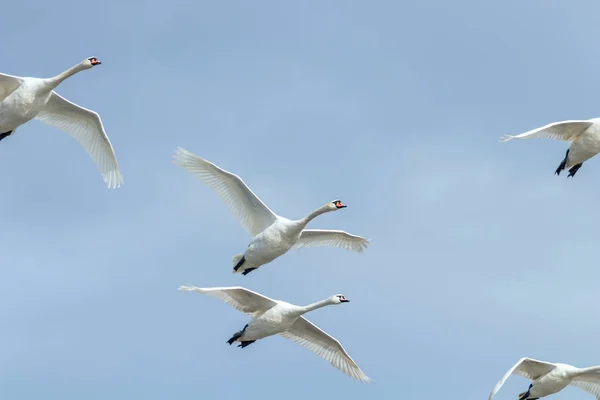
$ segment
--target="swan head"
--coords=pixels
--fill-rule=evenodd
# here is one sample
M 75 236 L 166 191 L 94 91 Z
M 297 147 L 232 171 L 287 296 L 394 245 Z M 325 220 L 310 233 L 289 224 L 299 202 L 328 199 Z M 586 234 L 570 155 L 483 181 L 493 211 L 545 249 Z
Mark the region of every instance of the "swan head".
M 349 300 L 342 294 L 337 294 L 331 297 L 332 304 L 340 304 L 349 302 Z
M 86 58 L 82 63 L 82 64 L 84 68 L 88 69 L 101 64 L 100 60 L 99 60 L 95 57 L 88 57 L 90 58 Z
M 348 207 L 339 200 L 335 200 L 328 204 L 331 210 L 336 210 L 344 208 Z

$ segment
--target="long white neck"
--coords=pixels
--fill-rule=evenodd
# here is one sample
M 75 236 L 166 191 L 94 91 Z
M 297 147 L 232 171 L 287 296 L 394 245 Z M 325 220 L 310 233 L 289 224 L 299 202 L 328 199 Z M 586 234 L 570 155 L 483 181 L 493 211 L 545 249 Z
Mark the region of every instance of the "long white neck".
M 304 306 L 299 307 L 301 314 L 305 314 L 306 313 L 314 310 L 320 308 L 333 304 L 330 298 L 328 298 L 315 303 L 314 303 Z
M 579 375 L 586 373 L 591 373 L 600 372 L 600 366 L 592 366 L 594 367 L 581 368 L 577 368 L 577 369 L 574 375 L 576 376 Z
M 70 68 L 58 75 L 54 77 L 47 79 L 49 86 L 53 89 L 56 87 L 66 79 L 75 74 L 87 68 L 81 63 Z
M 329 207 L 329 203 L 320 207 L 313 211 L 305 217 L 299 221 L 305 225 L 309 223 L 310 221 L 318 216 L 327 212 L 331 211 L 333 210 Z

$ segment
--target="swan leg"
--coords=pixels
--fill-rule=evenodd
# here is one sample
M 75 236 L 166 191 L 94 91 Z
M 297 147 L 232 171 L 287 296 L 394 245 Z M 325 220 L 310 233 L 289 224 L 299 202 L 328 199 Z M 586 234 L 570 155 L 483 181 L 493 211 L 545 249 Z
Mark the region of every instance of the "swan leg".
M 560 172 L 565 169 L 566 163 L 567 163 L 568 155 L 570 150 L 568 149 L 567 149 L 565 157 L 560 164 L 555 172 L 556 175 L 560 175 Z
M 1 140 L 11 135 L 13 131 L 12 130 L 4 133 L 2 133 L 0 135 L 0 140 Z
M 519 398 L 518 400 L 526 400 L 530 393 L 529 392 L 528 390 L 527 392 L 523 393 Z
M 531 383 L 527 391 L 523 393 L 520 394 L 518 400 L 535 400 L 533 399 L 528 399 L 528 396 L 530 396 L 530 391 L 533 385 Z
M 244 328 L 240 331 L 237 332 L 226 342 L 230 345 L 232 345 L 235 341 L 241 337 L 248 326 L 248 324 L 246 324 Z
M 244 348 L 255 342 L 255 340 L 250 340 L 252 341 L 241 341 L 239 345 L 238 346 L 238 347 L 243 348 Z
M 256 268 L 249 268 L 243 271 L 245 272 L 242 272 L 242 275 L 246 275 L 254 270 L 258 269 Z
M 569 173 L 567 177 L 574 177 L 575 173 L 580 169 L 583 163 L 581 163 L 574 165 L 569 171 Z
M 245 261 L 245 257 L 242 257 L 234 267 L 234 271 L 237 271 L 243 264 L 246 260 Z

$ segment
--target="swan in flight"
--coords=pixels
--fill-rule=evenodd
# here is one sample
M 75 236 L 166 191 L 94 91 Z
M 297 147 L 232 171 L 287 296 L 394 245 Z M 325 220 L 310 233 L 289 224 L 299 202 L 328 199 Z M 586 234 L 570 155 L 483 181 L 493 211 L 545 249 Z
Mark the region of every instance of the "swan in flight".
M 531 130 L 515 136 L 507 135 L 501 138 L 501 142 L 505 142 L 514 139 L 543 138 L 548 139 L 562 140 L 570 143 L 569 149 L 567 149 L 565 157 L 556 170 L 555 174 L 559 175 L 562 170 L 569 168 L 569 173 L 567 177 L 574 177 L 575 173 L 581 168 L 583 162 L 591 158 L 600 152 L 600 117 L 588 120 L 569 120 L 551 123 L 542 127 Z
M 304 229 L 311 220 L 324 213 L 341 209 L 347 207 L 339 200 L 331 201 L 299 220 L 290 220 L 275 214 L 256 196 L 240 177 L 219 167 L 212 163 L 197 156 L 182 148 L 177 148 L 174 157 L 175 163 L 181 166 L 202 180 L 216 192 L 226 204 L 232 213 L 253 237 L 244 254 L 233 256 L 233 272 L 245 275 L 284 254 L 293 247 L 305 247 L 328 246 L 338 247 L 358 252 L 364 251 L 370 243 L 368 239 L 350 234 L 344 231 L 336 230 Z
M 89 57 L 73 67 L 54 77 L 45 79 L 13 76 L 0 73 L 0 141 L 14 133 L 18 127 L 33 119 L 37 119 L 46 124 L 51 125 L 69 134 L 81 144 L 98 167 L 109 189 L 118 188 L 124 182 L 111 144 L 105 132 L 101 119 L 97 113 L 79 106 L 58 95 L 54 90 L 59 84 L 69 77 L 79 72 L 101 64 L 97 58 Z
M 326 333 L 306 319 L 302 315 L 310 311 L 329 305 L 335 305 L 349 302 L 342 293 L 306 306 L 298 306 L 282 301 L 274 300 L 243 287 L 226 287 L 204 288 L 181 286 L 178 290 L 203 293 L 221 299 L 238 310 L 252 317 L 252 321 L 245 325 L 241 331 L 237 332 L 226 342 L 231 345 L 235 342 L 239 342 L 238 347 L 244 348 L 260 339 L 277 334 L 293 341 L 311 350 L 321 357 L 328 361 L 335 367 L 351 377 L 363 382 L 371 382 L 370 378 L 366 376 L 337 340 Z
M 518 374 L 533 381 L 529 386 L 526 392 L 520 393 L 517 400 L 535 400 L 558 392 L 570 385 L 578 387 L 592 394 L 598 399 L 600 399 L 600 366 L 584 368 L 578 368 L 567 364 L 546 362 L 524 357 L 517 362 L 502 378 L 496 385 L 489 396 L 489 400 L 491 400 L 511 374 Z

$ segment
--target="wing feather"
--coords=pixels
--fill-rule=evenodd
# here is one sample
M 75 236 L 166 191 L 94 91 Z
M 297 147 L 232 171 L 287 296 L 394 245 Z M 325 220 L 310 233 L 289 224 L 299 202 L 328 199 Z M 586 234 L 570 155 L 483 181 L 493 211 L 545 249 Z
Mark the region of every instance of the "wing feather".
M 35 117 L 44 123 L 55 127 L 67 133 L 80 143 L 94 162 L 102 175 L 108 188 L 113 189 L 120 187 L 123 183 L 123 178 L 111 143 L 104 129 L 101 119 L 97 113 L 79 106 L 67 100 L 53 91 L 45 108 Z
M 358 366 L 345 350 L 339 341 L 329 335 L 303 317 L 299 317 L 296 321 L 288 330 L 280 334 L 280 335 L 297 343 L 309 349 L 321 357 L 329 362 L 335 367 L 347 375 L 362 382 L 370 382 L 371 380 Z
M 307 247 L 320 247 L 325 246 L 341 248 L 357 252 L 363 252 L 368 246 L 370 242 L 369 240 L 363 237 L 350 234 L 344 231 L 338 230 L 305 229 L 301 232 L 301 236 L 295 244 L 294 247 L 298 248 Z

